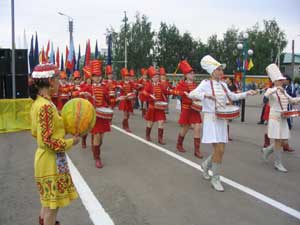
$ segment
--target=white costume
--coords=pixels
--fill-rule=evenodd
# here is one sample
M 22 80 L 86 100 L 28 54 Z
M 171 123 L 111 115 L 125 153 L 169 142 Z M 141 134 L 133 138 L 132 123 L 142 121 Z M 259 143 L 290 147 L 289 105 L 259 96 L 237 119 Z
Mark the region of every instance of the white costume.
M 196 89 L 189 93 L 190 98 L 198 99 L 202 101 L 202 112 L 204 113 L 203 132 L 202 143 L 228 143 L 228 133 L 227 129 L 228 121 L 226 120 L 216 118 L 215 113 L 216 107 L 220 107 L 225 106 L 228 100 L 227 94 L 231 100 L 234 101 L 245 98 L 247 95 L 247 93 L 243 93 L 235 94 L 229 90 L 226 83 L 221 81 L 209 80 L 203 80 Z M 221 64 L 212 57 L 208 55 L 203 57 L 200 63 L 201 63 L 202 68 L 206 70 L 211 75 L 217 68 L 221 66 L 224 68 L 224 64 Z M 218 103 L 210 99 L 206 98 L 205 99 L 205 95 L 215 96 Z
M 202 112 L 204 113 L 203 132 L 202 143 L 228 143 L 228 134 L 227 129 L 228 121 L 223 119 L 216 118 L 215 113 L 215 109 L 221 105 L 225 106 L 228 100 L 227 96 L 223 88 L 224 87 L 227 91 L 227 93 L 231 100 L 235 101 L 246 97 L 248 93 L 242 93 L 236 94 L 230 91 L 227 86 L 226 82 L 212 80 L 213 87 L 214 91 L 218 104 L 217 104 L 212 100 L 204 97 L 206 93 L 206 95 L 214 96 L 211 85 L 211 80 L 203 80 L 196 89 L 189 93 L 189 97 L 199 99 L 202 101 Z
M 289 139 L 290 135 L 288 126 L 287 119 L 282 117 L 281 114 L 283 111 L 287 111 L 288 103 L 297 103 L 300 99 L 300 98 L 293 98 L 288 95 L 286 91 L 283 92 L 276 87 L 268 89 L 264 95 L 269 99 L 270 108 L 270 112 L 268 124 L 268 137 L 272 139 Z M 273 82 L 279 80 L 283 80 L 287 78 L 283 77 L 277 66 L 274 64 L 270 64 L 266 69 L 269 76 Z

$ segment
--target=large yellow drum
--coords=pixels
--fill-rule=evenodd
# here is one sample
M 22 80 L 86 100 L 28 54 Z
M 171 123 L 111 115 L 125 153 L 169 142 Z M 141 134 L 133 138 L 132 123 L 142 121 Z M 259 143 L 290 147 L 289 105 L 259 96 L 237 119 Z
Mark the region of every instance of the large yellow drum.
M 66 133 L 74 135 L 80 135 L 80 136 L 84 135 L 90 131 L 94 126 L 96 121 L 96 113 L 94 108 L 92 104 L 87 100 L 79 98 L 75 98 L 73 99 L 68 101 L 64 106 L 61 112 L 61 113 L 64 123 Z

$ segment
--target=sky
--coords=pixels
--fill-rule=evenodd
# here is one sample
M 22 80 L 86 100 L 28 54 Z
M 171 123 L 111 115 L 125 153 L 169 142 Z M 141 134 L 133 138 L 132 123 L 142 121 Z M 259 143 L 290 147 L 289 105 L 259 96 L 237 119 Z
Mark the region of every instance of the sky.
M 252 26 L 257 22 L 262 25 L 263 19 L 276 19 L 282 30 L 284 30 L 287 36 L 288 42 L 285 52 L 291 52 L 291 42 L 295 38 L 295 52 L 300 54 L 300 0 L 224 0 L 153 0 L 149 1 L 141 0 L 111 0 L 107 1 L 97 0 L 53 0 L 49 1 L 41 0 L 14 0 L 15 4 L 15 32 L 16 34 L 15 41 L 18 48 L 24 45 L 24 29 L 26 32 L 27 43 L 30 44 L 30 36 L 38 32 L 39 47 L 46 46 L 48 40 L 52 41 L 55 49 L 59 47 L 61 51 L 69 43 L 68 22 L 67 18 L 58 14 L 58 12 L 62 12 L 70 16 L 74 19 L 74 41 L 77 53 L 79 43 L 81 46 L 81 52 L 84 52 L 86 40 L 89 38 L 91 41 L 92 52 L 97 39 L 99 48 L 106 48 L 105 35 L 107 28 L 112 27 L 118 31 L 124 17 L 124 11 L 126 11 L 129 22 L 133 22 L 136 11 L 146 15 L 152 23 L 152 28 L 157 31 L 161 22 L 165 22 L 168 24 L 175 24 L 182 33 L 187 31 L 196 39 L 200 39 L 205 43 L 210 35 L 217 34 L 218 38 L 222 38 L 223 33 L 229 28 L 233 26 L 243 31 Z M 11 0 L 0 0 L 0 46 L 11 48 Z

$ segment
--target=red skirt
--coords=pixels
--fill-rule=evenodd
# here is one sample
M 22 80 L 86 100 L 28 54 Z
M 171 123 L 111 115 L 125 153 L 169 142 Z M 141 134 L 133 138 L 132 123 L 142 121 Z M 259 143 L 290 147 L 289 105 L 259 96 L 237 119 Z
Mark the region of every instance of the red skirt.
M 270 110 L 270 106 L 268 102 L 265 107 L 265 110 L 263 116 L 263 120 L 268 121 L 269 119 Z
M 68 100 L 69 99 L 63 98 L 58 98 L 57 105 L 58 112 L 59 111 L 61 111 L 64 105 Z
M 181 125 L 188 125 L 193 124 L 202 123 L 201 115 L 200 112 L 197 111 L 190 108 L 191 109 L 186 109 L 182 108 L 180 116 L 178 122 Z
M 130 100 L 121 100 L 119 106 L 119 110 L 127 112 L 133 112 L 133 108 L 132 101 Z
M 91 131 L 92 134 L 102 133 L 109 132 L 111 131 L 110 122 L 110 120 L 97 117 L 96 120 L 95 126 L 94 127 Z
M 142 93 L 140 91 L 138 98 L 139 96 L 140 101 L 142 102 L 146 102 L 147 101 L 147 97 Z
M 161 121 L 165 121 L 166 119 L 165 111 L 163 110 L 156 109 L 152 106 L 149 106 L 149 107 L 146 114 L 144 118 L 145 118 L 145 120 L 153 122 Z

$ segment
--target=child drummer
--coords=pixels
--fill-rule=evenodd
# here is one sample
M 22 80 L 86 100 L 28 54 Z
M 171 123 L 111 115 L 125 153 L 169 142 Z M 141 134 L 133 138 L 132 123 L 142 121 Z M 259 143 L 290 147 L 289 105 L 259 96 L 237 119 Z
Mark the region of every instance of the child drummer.
M 228 142 L 228 134 L 227 127 L 228 121 L 223 119 L 218 119 L 215 114 L 217 109 L 221 106 L 225 107 L 228 98 L 234 101 L 245 98 L 249 95 L 254 95 L 258 93 L 252 90 L 237 94 L 230 91 L 225 82 L 220 81 L 223 74 L 223 70 L 225 66 L 221 64 L 209 55 L 205 55 L 201 61 L 201 67 L 211 75 L 211 80 L 203 80 L 198 87 L 189 93 L 189 97 L 193 99 L 197 99 L 202 101 L 202 111 L 204 114 L 202 143 L 211 144 L 213 145 L 213 153 L 201 164 L 203 171 L 203 177 L 207 180 L 211 179 L 211 186 L 217 191 L 225 191 L 220 180 L 219 171 L 222 161 L 226 143 Z M 212 177 L 209 176 L 208 171 L 210 168 L 213 173 Z
M 191 125 L 193 125 L 194 135 L 194 153 L 195 157 L 199 158 L 203 158 L 200 150 L 201 132 L 200 130 L 202 121 L 200 112 L 192 108 L 193 100 L 188 97 L 188 93 L 189 93 L 197 87 L 197 85 L 194 80 L 194 73 L 193 69 L 190 65 L 186 60 L 182 60 L 179 65 L 179 69 L 181 70 L 184 75 L 185 79 L 179 82 L 176 87 L 173 91 L 175 95 L 181 96 L 182 99 L 181 104 L 181 113 L 178 122 L 181 127 L 180 131 L 178 135 L 177 143 L 176 147 L 179 152 L 185 152 L 183 145 L 183 143 L 185 136 L 189 130 Z
M 148 109 L 144 118 L 147 122 L 146 131 L 146 139 L 147 141 L 151 141 L 150 133 L 154 123 L 158 121 L 158 141 L 161 145 L 165 145 L 165 142 L 163 140 L 164 127 L 164 123 L 166 119 L 165 110 L 165 108 L 159 108 L 155 107 L 155 102 L 159 102 L 163 103 L 162 106 L 163 107 L 163 105 L 167 107 L 167 100 L 166 95 L 171 94 L 168 90 L 164 88 L 164 86 L 159 83 L 159 75 L 155 68 L 152 65 L 148 70 L 148 74 L 149 76 L 152 80 L 152 82 L 147 83 L 144 89 L 143 93 L 146 98 L 149 105 L 148 104 Z
M 92 79 L 93 83 L 89 91 L 93 100 L 92 100 L 95 108 L 106 107 L 110 106 L 109 105 L 109 92 L 105 84 L 103 84 L 102 80 L 103 80 L 101 68 L 101 61 L 99 60 L 93 60 L 91 61 L 91 65 Z M 109 132 L 111 131 L 110 124 L 110 120 L 108 119 L 104 119 L 97 116 L 95 125 L 91 132 L 94 138 L 93 137 L 92 149 L 96 167 L 98 168 L 102 168 L 103 166 L 101 159 L 100 152 L 101 154 L 100 148 L 103 142 L 104 134 L 104 133 Z
M 300 98 L 293 98 L 287 94 L 283 87 L 284 81 L 286 78 L 282 76 L 280 71 L 276 64 L 270 64 L 266 69 L 268 75 L 272 81 L 275 87 L 268 88 L 265 94 L 265 97 L 269 98 L 270 110 L 268 125 L 268 137 L 272 140 L 273 138 L 274 142 L 270 145 L 262 150 L 264 160 L 267 161 L 269 156 L 274 153 L 275 158 L 274 165 L 275 169 L 281 172 L 287 172 L 287 169 L 283 166 L 281 158 L 281 148 L 284 144 L 290 137 L 287 119 L 282 116 L 282 112 L 287 111 L 288 104 L 295 104 L 300 103 Z

